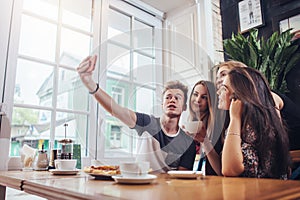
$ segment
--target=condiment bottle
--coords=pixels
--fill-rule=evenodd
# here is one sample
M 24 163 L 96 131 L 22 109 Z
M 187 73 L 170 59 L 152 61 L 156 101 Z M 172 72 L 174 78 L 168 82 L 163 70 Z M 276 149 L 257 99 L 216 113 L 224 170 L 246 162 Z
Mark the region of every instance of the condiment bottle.
M 34 166 L 34 170 L 47 170 L 49 162 L 48 159 L 47 152 L 48 151 L 44 150 L 44 143 L 42 146 L 42 150 L 39 150 L 37 153 L 36 158 L 35 156 Z

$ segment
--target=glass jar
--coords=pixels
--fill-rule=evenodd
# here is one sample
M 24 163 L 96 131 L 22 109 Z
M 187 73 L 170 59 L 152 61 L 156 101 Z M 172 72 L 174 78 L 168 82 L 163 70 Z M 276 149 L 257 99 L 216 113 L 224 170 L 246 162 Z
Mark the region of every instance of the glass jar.
M 59 141 L 61 149 L 60 152 L 59 159 L 72 159 L 73 155 L 73 144 L 71 139 L 64 139 Z

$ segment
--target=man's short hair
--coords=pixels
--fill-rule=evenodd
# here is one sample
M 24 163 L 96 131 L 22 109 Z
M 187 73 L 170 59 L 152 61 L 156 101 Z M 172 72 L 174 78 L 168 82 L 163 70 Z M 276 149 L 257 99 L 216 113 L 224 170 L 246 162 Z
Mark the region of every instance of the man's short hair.
M 187 102 L 187 99 L 188 87 L 179 81 L 177 80 L 173 81 L 169 81 L 165 84 L 164 89 L 162 95 L 163 96 L 166 92 L 168 90 L 173 89 L 177 89 L 181 90 L 184 94 L 184 104 L 188 103 Z

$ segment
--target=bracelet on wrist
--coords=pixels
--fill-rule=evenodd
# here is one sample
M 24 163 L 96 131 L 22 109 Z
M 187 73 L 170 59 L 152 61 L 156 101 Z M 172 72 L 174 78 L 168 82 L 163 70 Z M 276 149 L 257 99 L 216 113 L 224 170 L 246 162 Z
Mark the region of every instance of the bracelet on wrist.
M 240 134 L 236 133 L 227 133 L 226 136 L 231 135 L 238 136 L 242 136 Z
M 94 94 L 98 91 L 99 87 L 99 85 L 100 84 L 96 83 L 96 89 L 93 91 L 88 93 L 90 94 Z

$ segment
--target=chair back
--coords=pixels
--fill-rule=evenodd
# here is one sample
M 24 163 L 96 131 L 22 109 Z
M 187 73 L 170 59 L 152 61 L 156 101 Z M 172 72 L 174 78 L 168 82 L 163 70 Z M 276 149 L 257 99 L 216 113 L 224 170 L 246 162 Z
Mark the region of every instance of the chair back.
M 293 164 L 294 163 L 300 162 L 300 150 L 292 150 L 291 152 L 290 150 L 290 154 L 291 158 Z

